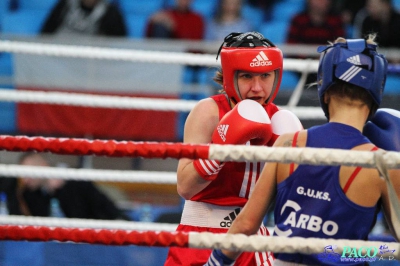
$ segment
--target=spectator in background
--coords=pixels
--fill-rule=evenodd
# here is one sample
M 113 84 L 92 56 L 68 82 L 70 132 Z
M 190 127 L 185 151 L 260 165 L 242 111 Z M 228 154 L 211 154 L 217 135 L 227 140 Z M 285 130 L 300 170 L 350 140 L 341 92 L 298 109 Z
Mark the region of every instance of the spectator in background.
M 204 18 L 199 14 L 191 10 L 191 6 L 192 0 L 176 0 L 174 7 L 161 10 L 150 17 L 146 29 L 146 36 L 149 38 L 159 38 L 180 39 L 201 40 L 204 36 Z
M 253 26 L 245 19 L 241 16 L 243 1 L 241 0 L 219 0 L 216 12 L 212 20 L 208 21 L 206 26 L 205 39 L 210 41 L 225 39 L 223 38 L 232 32 L 248 32 L 254 30 Z
M 193 40 L 203 40 L 205 31 L 205 21 L 202 15 L 193 11 L 191 7 L 192 0 L 175 0 L 175 5 L 172 7 L 166 8 L 159 11 L 152 15 L 149 20 L 146 27 L 146 37 L 151 38 L 178 39 Z M 184 73 L 187 73 L 191 80 L 186 82 L 190 83 L 199 83 L 199 74 L 204 68 L 197 66 L 184 66 Z M 186 52 L 195 53 L 203 53 L 203 51 L 190 49 Z
M 113 220 L 130 220 L 122 211 L 118 209 L 112 201 L 91 182 L 56 179 L 46 179 L 23 177 L 16 179 L 9 179 L 6 190 L 8 202 L 9 213 L 13 215 L 41 216 L 46 217 L 51 215 L 50 203 L 52 198 L 58 199 L 62 211 L 66 217 L 71 218 L 96 219 Z M 42 154 L 30 152 L 24 154 L 20 157 L 19 164 L 29 166 L 49 166 L 49 163 Z
M 307 0 L 306 9 L 292 18 L 287 39 L 287 43 L 292 44 L 312 44 L 321 45 L 325 44 L 330 40 L 335 39 L 341 36 L 345 36 L 345 28 L 341 16 L 332 12 L 332 0 Z
M 394 7 L 391 0 L 367 0 L 365 9 L 359 11 L 356 16 L 354 23 L 354 38 L 361 38 L 370 33 L 377 33 L 377 41 L 382 48 L 400 48 L 400 13 L 397 12 Z
M 345 35 L 345 26 L 340 15 L 333 12 L 332 5 L 332 0 L 307 0 L 305 10 L 294 16 L 291 20 L 287 39 L 287 43 L 292 44 L 305 44 L 322 45 L 327 44 L 328 41 Z M 309 73 L 306 80 L 306 84 L 312 84 L 317 78 L 315 73 Z M 306 57 L 300 54 L 296 57 L 303 59 Z M 313 58 L 317 60 L 317 57 Z M 300 75 L 302 74 L 298 73 L 296 74 Z
M 364 8 L 366 4 L 366 0 L 350 0 L 352 1 L 344 0 L 337 0 L 333 2 L 333 5 L 335 12 L 341 14 L 343 23 L 347 25 L 353 25 L 355 16 L 358 12 L 359 11 Z
M 80 34 L 89 35 L 112 36 L 127 36 L 127 31 L 123 15 L 115 5 L 105 0 L 59 0 L 47 18 L 41 30 L 41 34 Z

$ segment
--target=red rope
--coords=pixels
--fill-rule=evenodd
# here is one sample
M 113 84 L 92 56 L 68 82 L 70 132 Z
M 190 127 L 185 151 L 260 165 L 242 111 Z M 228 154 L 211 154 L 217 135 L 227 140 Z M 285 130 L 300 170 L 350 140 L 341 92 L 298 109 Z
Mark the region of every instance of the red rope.
M 64 138 L 51 138 L 37 137 L 15 136 L 3 136 L 0 136 L 0 150 L 15 151 L 26 151 L 49 152 L 59 154 L 84 155 L 95 155 L 115 157 L 132 157 L 155 158 L 186 158 L 195 159 L 199 158 L 208 159 L 208 154 L 209 146 L 205 144 L 201 144 L 197 145 L 180 143 L 158 142 L 141 142 L 125 141 L 103 140 L 70 139 Z
M 58 228 L 54 228 L 42 226 L 11 226 L 0 226 L 0 240 L 16 240 L 39 241 L 57 241 L 64 242 L 71 241 L 77 243 L 102 244 L 107 245 L 127 245 L 150 246 L 169 247 L 173 246 L 182 247 L 188 247 L 188 234 L 183 232 L 175 232 L 133 231 L 117 230 L 95 229 Z

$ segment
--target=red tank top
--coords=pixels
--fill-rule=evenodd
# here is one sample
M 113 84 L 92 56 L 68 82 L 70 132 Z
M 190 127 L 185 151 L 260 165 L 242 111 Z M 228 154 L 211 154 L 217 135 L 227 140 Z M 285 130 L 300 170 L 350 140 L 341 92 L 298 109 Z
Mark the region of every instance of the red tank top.
M 203 190 L 191 198 L 192 201 L 197 201 L 209 203 L 222 206 L 244 206 L 254 188 L 255 184 L 258 179 L 263 167 L 264 163 L 240 162 L 226 162 L 224 166 L 219 173 L 217 178 L 213 181 Z M 219 108 L 219 119 L 221 119 L 225 114 L 231 110 L 227 97 L 223 94 L 219 94 L 211 97 L 217 104 Z M 264 107 L 270 118 L 271 116 L 280 109 L 275 104 L 271 103 Z

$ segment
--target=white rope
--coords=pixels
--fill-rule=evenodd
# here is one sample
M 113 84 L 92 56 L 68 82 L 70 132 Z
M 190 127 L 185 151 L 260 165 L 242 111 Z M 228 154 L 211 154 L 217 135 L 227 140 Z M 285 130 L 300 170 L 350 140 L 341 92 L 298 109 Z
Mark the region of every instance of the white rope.
M 155 223 L 112 220 L 79 219 L 77 218 L 59 218 L 43 217 L 25 216 L 10 215 L 6 216 L 0 216 L 0 225 L 13 225 L 36 226 L 58 227 L 75 228 L 107 229 L 133 230 L 140 231 L 145 231 L 149 230 L 156 231 L 175 231 L 178 224 Z
M 259 147 L 243 146 L 239 147 L 234 145 L 221 145 L 211 144 L 209 151 L 209 159 L 224 161 L 263 161 L 287 163 L 293 162 L 298 163 L 314 165 L 335 165 L 358 166 L 369 168 L 376 168 L 378 167 L 387 169 L 400 168 L 400 152 L 388 152 L 380 151 L 376 152 L 318 148 L 296 148 L 292 147 L 288 148 L 282 147 L 277 148 Z M 400 215 L 398 199 L 392 184 L 387 178 L 386 182 L 389 192 L 393 191 L 390 195 L 390 207 L 395 211 L 391 213 L 397 219 L 393 219 L 395 225 L 399 224 L 400 219 Z M 394 228 L 396 236 L 400 237 L 400 228 Z
M 124 49 L 106 48 L 90 46 L 66 45 L 54 44 L 36 43 L 2 40 L 4 41 L 0 41 L 0 51 L 14 53 L 18 53 L 33 54 L 45 56 L 67 57 L 114 60 L 127 61 L 135 61 L 151 63 L 158 63 L 177 64 L 188 65 L 211 66 L 218 66 L 215 55 L 209 55 L 188 53 L 166 52 L 157 51 L 139 50 Z
M 379 153 L 368 151 L 361 151 L 323 148 L 312 148 L 306 147 L 302 148 L 290 147 L 277 147 L 257 146 L 235 145 L 229 145 L 209 144 L 209 154 L 208 159 L 224 161 L 235 161 L 239 162 L 252 161 L 291 163 L 315 165 L 333 165 L 360 166 L 366 168 L 377 168 L 377 156 L 382 156 L 382 161 L 387 169 L 400 169 L 400 152 L 396 152 L 390 151 Z M 104 179 L 108 180 L 115 175 L 117 179 L 127 181 L 124 172 L 129 173 L 126 175 L 137 175 L 141 178 L 145 179 L 149 176 L 149 180 L 160 173 L 163 178 L 172 179 L 172 172 L 153 172 L 107 170 L 99 170 L 60 168 L 67 173 L 63 174 L 56 168 L 13 165 L 0 165 L 0 171 L 8 171 L 4 175 L 10 174 L 14 176 L 18 174 L 29 174 L 30 169 L 33 175 L 40 175 L 41 173 L 55 178 L 59 175 L 59 178 L 68 178 L 69 175 L 76 175 L 83 179 L 86 176 L 95 180 L 97 175 L 104 173 Z
M 86 58 L 97 59 L 131 61 L 135 61 L 151 63 L 161 63 L 186 65 L 209 66 L 219 66 L 220 64 L 216 59 L 215 55 L 187 53 L 168 52 L 141 50 L 106 48 L 88 46 L 68 45 L 37 43 L 24 42 L 18 41 L 0 40 L 0 51 L 14 53 L 36 54 L 38 55 L 64 57 Z M 299 59 L 284 59 L 284 70 L 302 72 L 306 68 L 313 72 L 317 72 L 318 61 L 314 60 L 309 62 Z
M 369 151 L 360 151 L 322 148 L 305 148 L 283 147 L 248 146 L 242 145 L 226 145 L 210 144 L 209 154 L 208 158 L 223 161 L 262 161 L 288 163 L 294 162 L 299 164 L 322 165 L 334 165 L 361 166 L 367 168 L 376 168 L 376 153 Z M 379 154 L 388 169 L 400 168 L 400 152 L 384 152 L 386 153 Z
M 173 111 L 183 111 L 187 112 L 191 110 L 197 102 L 193 100 L 158 99 L 149 98 L 135 97 L 104 95 L 83 94 L 81 93 L 40 91 L 18 90 L 0 89 L 0 101 L 31 103 L 40 103 L 66 105 L 74 106 L 97 107 L 104 108 L 127 109 L 150 110 Z
M 153 110 L 162 111 L 176 111 L 189 112 L 198 101 L 190 100 L 162 99 L 120 96 L 83 94 L 79 93 L 59 92 L 34 91 L 24 90 L 18 90 L 0 89 L 0 101 L 31 103 L 58 104 L 60 105 L 81 106 L 90 107 L 124 109 Z M 325 119 L 322 109 L 319 107 L 291 107 L 281 106 L 281 108 L 289 110 L 296 114 L 301 119 Z
M 255 235 L 249 236 L 238 234 L 218 234 L 206 232 L 199 233 L 195 232 L 189 232 L 189 247 L 194 248 L 211 248 L 250 251 L 264 251 L 292 253 L 315 254 L 322 253 L 325 246 L 334 245 L 338 246 L 335 252 L 341 252 L 344 247 L 360 248 L 361 247 L 375 247 L 379 248 L 382 244 L 386 244 L 391 250 L 395 250 L 391 255 L 398 259 L 400 254 L 400 243 L 385 243 L 377 241 L 365 241 L 357 240 L 308 238 L 294 237 L 270 236 L 268 237 Z M 40 226 L 70 228 L 100 229 L 121 230 L 149 231 L 161 231 L 174 232 L 178 224 L 151 223 L 124 221 L 68 218 L 54 218 L 10 215 L 8 216 L 0 216 L 0 225 Z
M 5 164 L 0 164 L 0 176 L 7 177 L 22 177 L 37 178 L 52 179 L 97 181 L 114 182 L 141 183 L 172 184 L 176 184 L 176 172 L 152 171 L 134 171 L 112 170 L 88 169 L 59 168 L 55 167 L 32 166 Z
M 235 145 L 223 145 L 211 144 L 209 151 L 209 159 L 214 159 L 222 161 L 258 161 L 306 164 L 315 165 L 333 165 L 360 166 L 368 168 L 376 168 L 378 159 L 381 158 L 381 165 L 383 162 L 388 169 L 395 168 L 400 168 L 400 152 L 385 152 L 379 153 L 367 151 L 360 151 L 322 148 L 296 148 Z M 0 164 L 0 176 L 13 177 L 27 176 L 33 178 L 46 178 L 101 181 L 126 182 L 151 183 L 176 184 L 176 173 L 172 172 L 112 170 L 92 169 L 81 169 L 17 165 L 9 164 Z
M 207 232 L 198 233 L 189 233 L 189 247 L 196 248 L 204 248 L 227 249 L 237 251 L 269 251 L 275 253 L 283 252 L 288 253 L 316 254 L 323 253 L 325 247 L 332 245 L 337 245 L 335 252 L 342 253 L 344 247 L 359 248 L 374 247 L 378 248 L 385 243 L 391 250 L 395 250 L 394 253 L 389 253 L 396 258 L 400 258 L 400 243 L 394 242 L 386 243 L 378 241 L 366 241 L 358 240 L 336 239 L 308 238 L 295 237 L 269 236 L 270 237 L 255 235 L 248 236 L 240 234 L 215 234 Z

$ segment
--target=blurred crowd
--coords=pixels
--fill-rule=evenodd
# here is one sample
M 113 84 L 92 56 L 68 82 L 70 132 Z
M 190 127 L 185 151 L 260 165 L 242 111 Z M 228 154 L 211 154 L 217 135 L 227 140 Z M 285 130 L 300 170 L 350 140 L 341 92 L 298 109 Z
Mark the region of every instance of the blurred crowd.
M 330 0 L 268 0 L 218 0 L 214 1 L 202 0 L 159 0 L 141 1 L 119 0 L 52 0 L 54 3 L 40 25 L 39 34 L 75 34 L 130 37 L 183 39 L 196 40 L 217 40 L 231 32 L 259 31 L 274 41 L 280 42 L 310 44 L 324 44 L 340 36 L 351 38 L 358 38 L 372 32 L 378 33 L 378 40 L 380 47 L 400 47 L 400 37 L 398 25 L 400 21 L 399 4 L 397 0 L 356 0 L 350 1 L 340 0 L 336 1 Z M 30 1 L 22 0 L 6 0 L 2 5 L 8 4 L 4 9 L 15 11 L 23 9 Z M 283 38 L 277 39 L 278 34 Z

